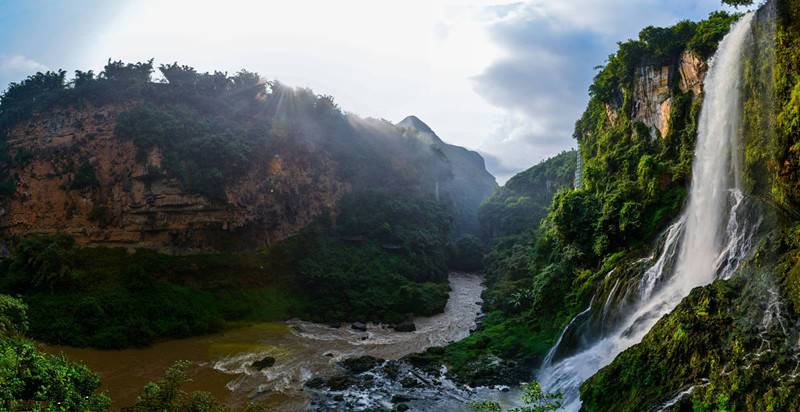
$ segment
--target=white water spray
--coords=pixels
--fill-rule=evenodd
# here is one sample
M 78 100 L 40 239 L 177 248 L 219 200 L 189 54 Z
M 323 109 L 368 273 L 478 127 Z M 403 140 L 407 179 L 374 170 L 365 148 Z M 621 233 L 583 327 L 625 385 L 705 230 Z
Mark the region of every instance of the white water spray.
M 739 187 L 739 131 L 741 108 L 740 92 L 742 73 L 742 57 L 750 34 L 753 12 L 741 18 L 722 41 L 712 62 L 705 82 L 705 96 L 700 118 L 689 199 L 681 217 L 669 230 L 663 250 L 654 265 L 644 272 L 638 286 L 638 302 L 628 308 L 629 314 L 622 316 L 618 325 L 579 353 L 560 360 L 554 360 L 549 356 L 537 377 L 547 392 L 561 392 L 564 396 L 565 410 L 577 411 L 581 404 L 578 392 L 580 384 L 609 363 L 621 352 L 640 341 L 660 318 L 674 309 L 693 288 L 706 285 L 719 278 L 727 279 L 747 252 L 755 225 L 743 222 L 744 197 Z M 672 260 L 677 251 L 675 265 L 664 263 Z

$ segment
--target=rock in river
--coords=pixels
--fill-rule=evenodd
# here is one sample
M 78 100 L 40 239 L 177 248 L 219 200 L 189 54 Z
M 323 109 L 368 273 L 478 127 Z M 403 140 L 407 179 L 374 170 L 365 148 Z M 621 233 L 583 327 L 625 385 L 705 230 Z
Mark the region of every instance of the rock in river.
M 275 358 L 270 356 L 266 356 L 260 360 L 253 362 L 251 366 L 256 369 L 259 370 L 273 366 L 275 363 Z

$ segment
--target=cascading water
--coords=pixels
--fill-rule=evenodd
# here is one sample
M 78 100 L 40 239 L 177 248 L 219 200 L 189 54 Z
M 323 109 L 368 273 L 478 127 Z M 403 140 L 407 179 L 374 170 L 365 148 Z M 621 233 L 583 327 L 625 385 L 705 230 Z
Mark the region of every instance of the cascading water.
M 637 299 L 633 304 L 620 307 L 628 313 L 617 314 L 619 321 L 605 333 L 596 337 L 578 353 L 559 359 L 553 356 L 557 351 L 559 342 L 551 351 L 538 375 L 538 379 L 547 392 L 562 392 L 566 410 L 578 410 L 581 404 L 578 391 L 580 384 L 609 363 L 621 352 L 639 342 L 660 318 L 674 309 L 693 288 L 709 284 L 716 279 L 727 279 L 748 251 L 756 225 L 746 221 L 744 197 L 740 188 L 739 126 L 742 107 L 740 95 L 742 72 L 742 57 L 750 37 L 753 12 L 741 18 L 722 41 L 712 62 L 705 82 L 705 97 L 700 117 L 689 199 L 681 217 L 668 229 L 665 243 L 657 260 L 642 275 L 637 284 Z M 609 298 L 602 309 L 604 318 L 609 309 Z

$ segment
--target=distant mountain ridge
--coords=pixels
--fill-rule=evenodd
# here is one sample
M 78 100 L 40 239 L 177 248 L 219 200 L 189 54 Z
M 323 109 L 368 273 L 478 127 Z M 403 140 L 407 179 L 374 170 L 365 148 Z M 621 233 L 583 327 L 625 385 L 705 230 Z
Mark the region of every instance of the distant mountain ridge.
M 478 209 L 483 201 L 498 189 L 495 177 L 488 172 L 483 157 L 477 152 L 444 142 L 430 127 L 416 116 L 411 115 L 396 124 L 399 128 L 416 131 L 419 139 L 442 153 L 452 167 L 453 179 L 442 182 L 440 190 L 451 198 L 454 203 L 456 222 L 454 230 L 456 235 L 477 234 L 480 229 L 478 218 Z

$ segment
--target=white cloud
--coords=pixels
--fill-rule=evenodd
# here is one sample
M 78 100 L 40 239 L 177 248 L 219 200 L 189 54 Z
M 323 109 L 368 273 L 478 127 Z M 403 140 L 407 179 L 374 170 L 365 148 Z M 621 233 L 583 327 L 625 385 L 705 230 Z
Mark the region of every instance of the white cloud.
M 48 69 L 47 66 L 22 55 L 14 55 L 10 56 L 0 56 L 0 72 L 16 74 L 32 74 L 38 71 L 44 71 Z
M 85 51 L 81 60 L 96 70 L 109 58 L 138 62 L 153 57 L 157 63 L 181 62 L 203 70 L 237 70 L 244 67 L 290 85 L 312 87 L 317 93 L 332 94 L 344 109 L 363 116 L 381 117 L 396 121 L 414 113 L 427 123 L 444 139 L 494 156 L 495 171 L 503 175 L 524 169 L 575 144 L 571 137 L 573 125 L 583 109 L 594 70 L 615 48 L 616 42 L 633 36 L 645 25 L 668 25 L 682 18 L 698 18 L 719 7 L 719 0 L 435 0 L 382 1 L 374 0 L 314 0 L 232 1 L 221 8 L 218 2 L 178 0 L 167 2 L 144 0 L 129 3 Z

